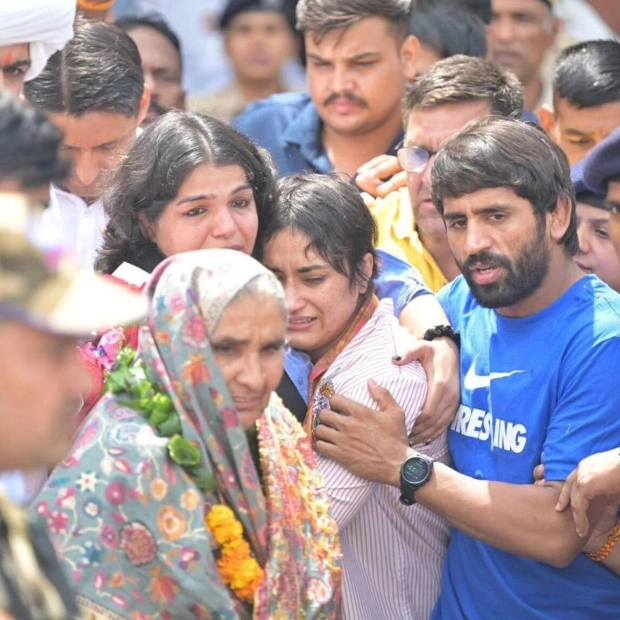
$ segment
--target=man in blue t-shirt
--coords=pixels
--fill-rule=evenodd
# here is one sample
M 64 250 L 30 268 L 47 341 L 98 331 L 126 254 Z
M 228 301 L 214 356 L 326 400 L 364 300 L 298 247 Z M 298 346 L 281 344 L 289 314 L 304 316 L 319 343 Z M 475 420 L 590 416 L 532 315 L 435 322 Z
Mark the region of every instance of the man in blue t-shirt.
M 305 171 L 326 173 L 335 169 L 353 176 L 361 165 L 381 154 L 392 153 L 402 138 L 402 104 L 407 82 L 413 79 L 419 42 L 407 33 L 410 0 L 386 0 L 381 3 L 371 0 L 301 0 L 297 7 L 297 28 L 303 33 L 307 60 L 307 74 L 309 95 L 288 93 L 274 96 L 252 104 L 233 122 L 234 126 L 272 154 L 282 175 Z
M 335 396 L 331 411 L 323 411 L 315 435 L 315 448 L 361 477 L 399 486 L 404 504 L 418 502 L 447 519 L 455 527 L 445 562 L 442 591 L 432 619 L 580 619 L 620 618 L 620 583 L 610 571 L 581 552 L 598 550 L 577 534 L 570 512 L 555 510 L 562 484 L 583 457 L 617 446 L 620 433 L 620 392 L 608 373 L 620 360 L 620 296 L 593 275 L 585 275 L 572 260 L 578 248 L 574 195 L 566 157 L 540 129 L 516 121 L 490 118 L 468 126 L 439 150 L 432 171 L 432 196 L 446 223 L 449 243 L 463 274 L 439 294 L 450 320 L 461 332 L 461 406 L 448 435 L 455 469 L 433 462 L 418 451 L 407 447 L 402 413 L 386 392 L 375 390 L 382 414 Z M 593 502 L 588 512 L 590 529 L 597 524 L 605 499 Z M 547 481 L 534 486 L 532 471 L 542 461 Z

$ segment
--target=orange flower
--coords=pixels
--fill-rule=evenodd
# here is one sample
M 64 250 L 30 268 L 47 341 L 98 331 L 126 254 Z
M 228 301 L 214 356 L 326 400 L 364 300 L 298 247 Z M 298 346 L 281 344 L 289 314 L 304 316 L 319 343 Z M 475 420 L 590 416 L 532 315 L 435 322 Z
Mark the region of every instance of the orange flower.
M 210 373 L 206 365 L 205 355 L 189 354 L 189 361 L 185 363 L 181 375 L 182 379 L 188 379 L 192 385 L 197 385 L 203 382 L 207 382 L 210 378 Z
M 259 587 L 264 577 L 264 571 L 253 557 L 249 557 L 242 561 L 238 566 L 230 585 L 231 588 L 242 601 L 253 602 L 255 590 Z
M 223 581 L 233 592 L 238 599 L 242 601 L 252 603 L 254 599 L 254 595 L 264 578 L 264 571 L 252 555 L 250 546 L 243 536 L 243 526 L 236 518 L 233 511 L 226 505 L 215 505 L 205 518 L 205 524 L 221 547 L 220 558 L 217 562 L 218 571 Z
M 167 483 L 161 478 L 156 478 L 151 482 L 150 487 L 150 491 L 155 500 L 160 501 L 164 499 L 167 493 L 168 487 Z
M 241 600 L 253 603 L 255 593 L 260 586 L 264 578 L 264 572 L 259 566 L 259 570 L 256 573 L 253 579 L 244 587 L 238 589 L 237 592 L 238 595 Z
M 114 588 L 123 587 L 125 583 L 125 581 L 124 577 L 122 573 L 114 572 L 108 583 L 109 587 Z
M 229 542 L 222 548 L 221 559 L 229 563 L 237 563 L 246 557 L 251 556 L 251 550 L 249 544 L 242 537 L 242 539 Z
M 229 523 L 235 519 L 234 512 L 227 506 L 219 504 L 212 507 L 207 516 L 206 517 L 206 523 L 210 530 L 211 529 L 216 528 Z
M 161 574 L 162 569 L 162 565 L 157 565 L 148 573 L 153 577 L 152 586 L 152 593 L 151 600 L 156 603 L 164 603 L 169 606 L 173 603 L 177 593 L 179 592 L 181 588 L 178 581 L 174 577 Z
M 198 507 L 201 501 L 200 495 L 193 489 L 188 489 L 181 497 L 181 506 L 186 510 L 192 511 Z
M 178 510 L 171 506 L 162 506 L 158 512 L 157 519 L 158 528 L 164 538 L 169 541 L 174 541 L 184 535 L 187 529 L 187 524 L 185 518 Z
M 170 336 L 168 332 L 164 331 L 160 331 L 155 334 L 155 338 L 159 343 L 164 344 L 168 344 L 170 341 Z

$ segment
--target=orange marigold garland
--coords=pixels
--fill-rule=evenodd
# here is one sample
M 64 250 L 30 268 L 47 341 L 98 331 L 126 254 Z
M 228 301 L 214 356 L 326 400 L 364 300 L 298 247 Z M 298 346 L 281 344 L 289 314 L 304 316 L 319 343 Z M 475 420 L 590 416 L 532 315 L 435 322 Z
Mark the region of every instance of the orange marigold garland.
M 227 506 L 219 504 L 213 506 L 205 518 L 205 523 L 220 547 L 220 557 L 217 561 L 218 570 L 225 585 L 231 589 L 237 598 L 243 602 L 253 604 L 254 600 L 254 595 L 264 578 L 264 571 L 252 554 L 250 546 L 243 536 L 243 526 L 236 518 L 233 511 Z

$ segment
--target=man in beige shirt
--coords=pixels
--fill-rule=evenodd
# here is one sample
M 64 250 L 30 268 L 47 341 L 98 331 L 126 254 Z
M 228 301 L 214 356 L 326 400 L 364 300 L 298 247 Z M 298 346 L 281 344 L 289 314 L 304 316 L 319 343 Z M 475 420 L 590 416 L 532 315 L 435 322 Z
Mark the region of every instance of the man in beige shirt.
M 290 0 L 230 0 L 220 19 L 220 27 L 224 34 L 226 51 L 232 64 L 235 76 L 233 84 L 226 89 L 210 95 L 190 100 L 190 109 L 229 122 L 244 110 L 249 103 L 266 98 L 273 94 L 290 90 L 283 82 L 282 75 L 285 65 L 298 53 L 298 40 L 295 31 L 295 2 Z

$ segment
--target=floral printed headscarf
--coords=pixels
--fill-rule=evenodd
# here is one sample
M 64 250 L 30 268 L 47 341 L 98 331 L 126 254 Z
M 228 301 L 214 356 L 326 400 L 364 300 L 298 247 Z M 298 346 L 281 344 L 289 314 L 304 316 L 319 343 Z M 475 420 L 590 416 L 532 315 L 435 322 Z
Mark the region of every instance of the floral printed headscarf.
M 251 258 L 235 251 L 205 250 L 179 255 L 160 264 L 147 287 L 153 303 L 148 321 L 141 327 L 139 351 L 148 368 L 173 401 L 180 418 L 183 437 L 199 446 L 202 467 L 214 475 L 218 490 L 203 494 L 180 466 L 168 459 L 168 439 L 160 437 L 139 413 L 123 405 L 122 395 L 104 397 L 87 419 L 69 456 L 53 473 L 33 508 L 56 536 L 65 565 L 74 583 L 87 618 L 216 618 L 305 619 L 338 617 L 340 584 L 340 553 L 335 521 L 330 517 L 328 495 L 304 432 L 290 413 L 275 398 L 259 420 L 258 438 L 264 489 L 260 482 L 243 430 L 211 351 L 207 325 L 215 325 L 227 307 L 254 278 L 270 273 Z M 232 508 L 266 576 L 256 593 L 253 612 L 236 600 L 221 580 L 217 567 L 217 544 L 204 522 L 205 511 L 222 501 Z

